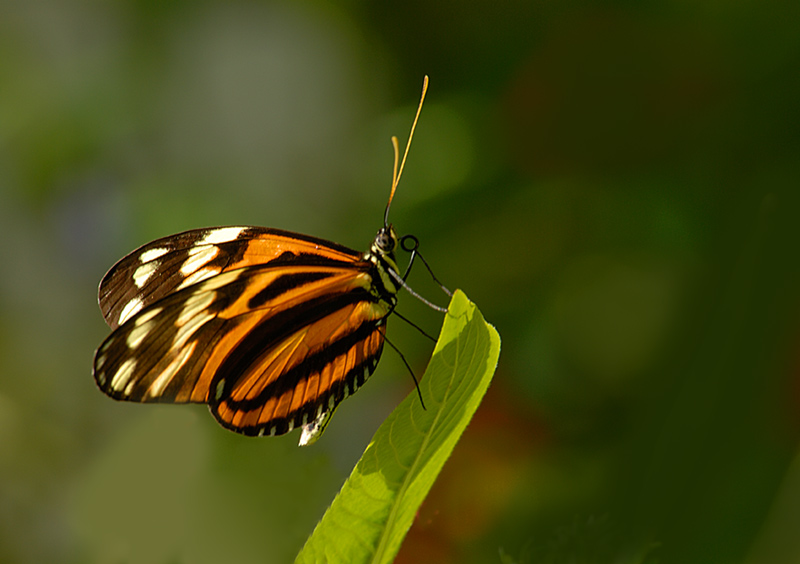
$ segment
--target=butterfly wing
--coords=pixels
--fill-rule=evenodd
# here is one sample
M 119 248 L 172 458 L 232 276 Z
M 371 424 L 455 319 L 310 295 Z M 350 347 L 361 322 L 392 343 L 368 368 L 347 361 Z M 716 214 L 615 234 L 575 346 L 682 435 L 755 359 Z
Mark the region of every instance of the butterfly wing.
M 115 399 L 144 402 L 208 403 L 219 422 L 229 429 L 249 435 L 282 434 L 331 412 L 340 401 L 357 389 L 373 371 L 382 352 L 384 323 L 392 305 L 374 291 L 375 264 L 361 260 L 345 260 L 296 252 L 296 247 L 287 260 L 223 271 L 156 299 L 159 290 L 146 293 L 151 302 L 132 314 L 101 345 L 94 358 L 94 375 L 99 388 Z M 165 248 L 163 239 L 132 253 L 135 262 L 151 248 Z
M 359 260 L 360 253 L 329 241 L 282 230 L 257 227 L 233 226 L 191 230 L 150 242 L 127 255 L 111 268 L 100 283 L 98 300 L 104 318 L 111 328 L 115 329 L 148 306 L 175 292 L 222 273 L 257 264 L 314 263 L 315 257 L 324 262 L 337 261 L 346 264 Z

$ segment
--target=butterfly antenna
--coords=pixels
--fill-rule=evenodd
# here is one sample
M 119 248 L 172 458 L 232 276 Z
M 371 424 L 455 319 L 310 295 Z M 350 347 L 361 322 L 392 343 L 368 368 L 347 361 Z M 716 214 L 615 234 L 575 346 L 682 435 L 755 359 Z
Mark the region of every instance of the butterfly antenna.
M 423 409 L 427 411 L 421 392 L 418 381 L 413 371 L 408 362 L 400 350 L 390 341 L 389 341 L 384 332 L 384 338 L 385 342 L 389 344 L 397 353 L 400 357 L 403 362 L 411 375 L 413 380 Z
M 391 139 L 394 151 L 394 161 L 391 190 L 389 199 L 385 211 L 384 226 L 388 228 L 388 219 L 390 206 L 403 171 L 406 160 L 414 133 L 421 111 L 429 83 L 429 79 L 427 75 L 424 76 L 421 98 L 418 107 L 409 135 L 406 147 L 398 169 L 399 151 L 398 139 L 393 135 Z

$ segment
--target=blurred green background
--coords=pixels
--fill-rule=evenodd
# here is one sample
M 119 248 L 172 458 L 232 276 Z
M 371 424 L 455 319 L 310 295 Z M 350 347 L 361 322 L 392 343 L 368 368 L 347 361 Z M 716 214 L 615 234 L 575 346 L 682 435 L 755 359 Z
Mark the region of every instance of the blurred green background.
M 800 32 L 800 2 L 690 1 L 328 2 L 64 2 L 45 0 L 0 4 L 0 560 L 4 563 L 246 563 L 291 561 L 382 420 L 412 387 L 407 371 L 389 348 L 371 383 L 341 406 L 321 442 L 298 450 L 297 433 L 271 440 L 247 439 L 221 429 L 203 406 L 145 406 L 115 403 L 98 392 L 90 375 L 93 350 L 108 333 L 96 304 L 96 284 L 116 259 L 148 240 L 197 226 L 253 223 L 304 232 L 366 250 L 380 224 L 391 177 L 391 135 L 407 136 L 424 74 L 431 75 L 430 91 L 391 218 L 401 233 L 414 233 L 443 283 L 464 289 L 503 336 L 503 352 L 492 389 L 421 510 L 397 561 L 411 563 L 779 563 L 800 561 L 800 290 Z M 432 348 L 428 341 L 396 319 L 388 333 L 421 374 Z M 434 333 L 442 318 L 404 295 L 399 311 Z M 446 300 L 421 267 L 410 278 L 416 290 L 442 304 Z

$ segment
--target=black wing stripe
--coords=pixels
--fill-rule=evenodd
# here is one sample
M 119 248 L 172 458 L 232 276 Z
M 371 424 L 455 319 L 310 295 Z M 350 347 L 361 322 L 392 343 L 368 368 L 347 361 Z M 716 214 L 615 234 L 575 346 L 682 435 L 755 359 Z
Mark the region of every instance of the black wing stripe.
M 277 257 L 266 262 L 264 264 L 271 266 L 313 266 L 346 267 L 352 265 L 353 261 L 346 261 L 309 253 L 286 251 Z
M 282 275 L 278 277 L 270 284 L 260 291 L 248 301 L 248 307 L 253 309 L 261 307 L 266 303 L 291 290 L 309 283 L 327 278 L 333 275 L 333 272 L 321 272 L 304 272 Z

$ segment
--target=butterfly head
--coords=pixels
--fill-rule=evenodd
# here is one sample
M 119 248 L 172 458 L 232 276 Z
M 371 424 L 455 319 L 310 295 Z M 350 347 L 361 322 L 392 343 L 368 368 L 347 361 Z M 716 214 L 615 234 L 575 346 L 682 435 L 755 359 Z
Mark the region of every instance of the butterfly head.
M 374 254 L 394 259 L 394 252 L 400 242 L 393 226 L 390 224 L 381 228 L 376 235 L 371 250 Z

